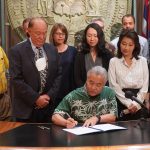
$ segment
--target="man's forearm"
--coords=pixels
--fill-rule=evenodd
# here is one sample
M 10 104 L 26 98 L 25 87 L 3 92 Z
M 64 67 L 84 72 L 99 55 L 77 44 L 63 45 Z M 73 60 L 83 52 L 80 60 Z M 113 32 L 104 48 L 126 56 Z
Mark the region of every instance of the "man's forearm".
M 116 116 L 112 114 L 106 114 L 104 115 L 99 116 L 101 117 L 100 123 L 101 122 L 115 122 L 116 120 Z
M 54 124 L 66 127 L 67 121 L 67 120 L 63 118 L 63 117 L 58 114 L 54 114 L 52 117 L 52 121 Z

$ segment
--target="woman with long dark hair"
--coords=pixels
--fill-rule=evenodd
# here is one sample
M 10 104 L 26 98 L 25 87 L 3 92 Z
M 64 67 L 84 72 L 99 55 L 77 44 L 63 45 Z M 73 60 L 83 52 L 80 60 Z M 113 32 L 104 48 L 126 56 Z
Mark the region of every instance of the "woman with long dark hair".
M 99 25 L 95 23 L 92 23 L 88 25 L 85 30 L 84 33 L 81 45 L 81 49 L 77 54 L 75 61 L 75 82 L 77 87 L 79 87 L 83 86 L 86 80 L 86 74 L 88 70 L 95 66 L 101 66 L 108 70 L 109 62 L 112 57 L 112 53 L 107 49 L 105 47 L 105 39 L 103 31 Z
M 126 98 L 125 94 L 128 90 L 129 91 L 143 103 L 148 90 L 148 85 L 149 77 L 148 66 L 146 58 L 139 56 L 140 52 L 140 47 L 139 38 L 136 32 L 132 30 L 124 29 L 121 33 L 119 38 L 118 45 L 118 50 L 117 57 L 112 58 L 110 61 L 108 74 L 109 76 L 109 84 L 111 88 L 113 88 L 116 93 L 116 95 L 118 102 L 118 108 L 119 120 L 129 120 L 138 119 L 142 116 L 140 115 L 145 115 L 145 114 L 138 103 L 129 98 Z

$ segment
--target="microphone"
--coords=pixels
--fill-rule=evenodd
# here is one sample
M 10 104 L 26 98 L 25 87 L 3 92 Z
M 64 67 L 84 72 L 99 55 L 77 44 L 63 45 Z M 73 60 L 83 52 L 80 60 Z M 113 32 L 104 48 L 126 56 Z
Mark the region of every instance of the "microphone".
M 122 116 L 129 114 L 131 112 L 127 109 L 125 109 L 121 111 L 119 115 L 120 117 L 124 117 Z
M 142 108 L 146 108 L 147 109 L 145 105 L 136 97 L 134 96 L 133 92 L 129 91 L 126 91 L 125 93 L 125 97 L 131 99 L 133 101 L 137 102 Z

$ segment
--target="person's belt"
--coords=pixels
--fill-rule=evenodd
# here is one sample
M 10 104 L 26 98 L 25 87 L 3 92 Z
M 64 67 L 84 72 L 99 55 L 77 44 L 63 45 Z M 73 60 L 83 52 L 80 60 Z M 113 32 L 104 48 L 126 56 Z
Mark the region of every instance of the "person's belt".
M 3 94 L 0 94 L 0 99 L 4 96 L 4 92 Z
M 135 95 L 133 96 L 137 97 L 137 93 L 138 93 L 140 89 L 133 89 L 129 88 L 126 88 L 122 89 L 123 92 L 130 91 Z

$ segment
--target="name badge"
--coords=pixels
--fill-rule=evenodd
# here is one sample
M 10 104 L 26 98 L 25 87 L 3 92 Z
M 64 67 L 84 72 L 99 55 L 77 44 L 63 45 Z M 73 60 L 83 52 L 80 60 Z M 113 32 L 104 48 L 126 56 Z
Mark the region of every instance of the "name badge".
M 41 71 L 45 69 L 46 67 L 46 59 L 44 58 L 39 58 L 35 63 L 38 71 Z

